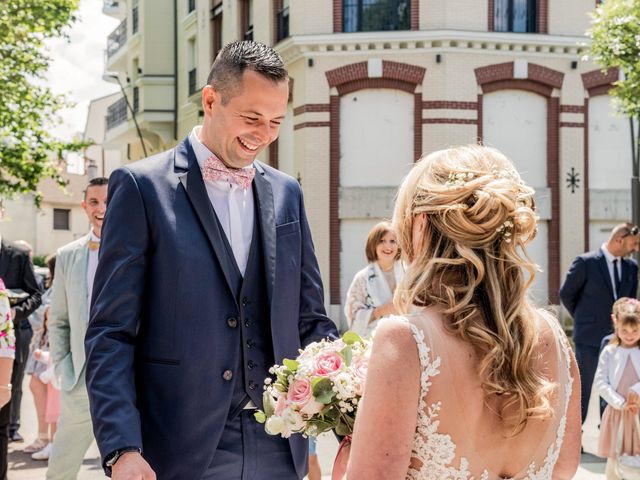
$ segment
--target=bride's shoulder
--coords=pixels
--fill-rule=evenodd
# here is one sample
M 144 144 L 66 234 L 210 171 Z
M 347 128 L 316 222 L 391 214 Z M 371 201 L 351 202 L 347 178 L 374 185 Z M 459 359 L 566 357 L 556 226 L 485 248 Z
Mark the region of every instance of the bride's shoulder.
M 415 337 L 416 327 L 412 324 L 408 315 L 394 315 L 382 319 L 376 329 L 374 336 L 374 350 L 378 345 L 378 350 L 384 350 L 399 356 L 404 356 L 415 355 L 416 343 Z

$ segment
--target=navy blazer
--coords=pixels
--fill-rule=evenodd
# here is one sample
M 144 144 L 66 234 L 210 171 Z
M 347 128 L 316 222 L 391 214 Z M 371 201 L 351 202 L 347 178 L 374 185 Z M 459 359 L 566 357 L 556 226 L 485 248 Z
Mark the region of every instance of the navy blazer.
M 238 364 L 237 340 L 225 320 L 238 311 L 237 301 L 230 282 L 230 267 L 219 229 L 215 228 L 215 217 L 193 149 L 187 137 L 177 148 L 115 170 L 110 178 L 108 204 L 92 298 L 90 321 L 86 335 L 86 376 L 95 435 L 103 459 L 115 450 L 131 446 L 140 448 L 160 479 L 200 479 L 213 457 L 229 412 L 232 392 L 222 373 Z M 298 181 L 256 161 L 255 189 L 262 233 L 274 357 L 277 362 L 297 356 L 300 347 L 338 333 L 333 322 L 325 314 L 323 289 Z M 307 442 L 298 434 L 289 440 L 296 469 L 302 478 L 306 472 Z M 268 377 L 266 365 L 262 376 Z
M 569 270 L 560 291 L 560 297 L 562 302 L 574 319 L 573 339 L 575 343 L 599 347 L 603 338 L 612 332 L 611 311 L 615 300 L 614 291 L 605 256 L 601 249 L 577 256 Z M 620 267 L 621 284 L 620 289 L 620 297 L 629 297 L 636 298 L 638 268 L 635 260 L 623 258 Z

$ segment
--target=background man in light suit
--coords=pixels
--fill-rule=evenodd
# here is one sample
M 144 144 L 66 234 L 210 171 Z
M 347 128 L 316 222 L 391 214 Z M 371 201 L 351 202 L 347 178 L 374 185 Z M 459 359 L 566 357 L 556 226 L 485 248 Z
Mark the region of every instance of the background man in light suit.
M 612 331 L 611 311 L 614 301 L 622 296 L 636 298 L 638 268 L 635 260 L 626 257 L 638 249 L 639 233 L 638 228 L 628 223 L 615 226 L 609 238 L 599 249 L 576 257 L 569 270 L 560 291 L 561 301 L 574 319 L 573 337 L 575 344 L 576 359 L 580 370 L 582 419 L 583 424 L 586 417 L 594 377 L 598 362 L 601 340 Z
M 61 413 L 46 476 L 48 480 L 70 480 L 76 478 L 85 454 L 93 439 L 92 427 L 85 381 L 85 362 L 84 337 L 89 316 L 89 310 L 93 281 L 98 261 L 98 251 L 107 198 L 107 179 L 100 177 L 90 181 L 85 191 L 82 205 L 91 223 L 91 232 L 58 250 L 49 317 L 49 335 L 51 355 L 55 370 L 61 381 Z
M 334 323 L 325 315 L 323 291 L 299 184 L 295 179 L 254 160 L 276 138 L 289 101 L 288 76 L 280 57 L 270 48 L 256 42 L 235 42 L 224 47 L 214 62 L 207 85 L 201 91 L 204 121 L 177 148 L 116 170 L 110 178 L 109 200 L 89 326 L 86 334 L 87 378 L 95 435 L 107 470 L 112 467 L 113 480 L 154 479 L 172 480 L 231 479 L 301 479 L 307 472 L 307 440 L 298 435 L 287 439 L 267 435 L 253 416 L 255 406 L 262 407 L 263 382 L 272 364 L 297 356 L 299 347 L 337 333 Z

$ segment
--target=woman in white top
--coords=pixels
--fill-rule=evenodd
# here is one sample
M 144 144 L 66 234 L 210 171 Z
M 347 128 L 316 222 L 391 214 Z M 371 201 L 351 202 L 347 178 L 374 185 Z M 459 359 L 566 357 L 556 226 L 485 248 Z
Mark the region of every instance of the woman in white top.
M 578 468 L 580 452 L 580 408 L 579 373 L 566 337 L 555 317 L 531 304 L 527 293 L 536 269 L 523 250 L 535 235 L 537 219 L 533 199 L 533 190 L 525 185 L 511 163 L 495 149 L 474 145 L 434 152 L 417 163 L 402 184 L 394 210 L 394 225 L 402 251 L 408 262 L 404 278 L 396 290 L 395 303 L 403 315 L 384 320 L 375 333 L 364 393 L 356 418 L 347 479 L 494 480 L 501 479 L 570 480 Z
M 356 273 L 347 293 L 345 308 L 345 313 L 350 330 L 355 332 L 362 336 L 367 336 L 371 334 L 381 318 L 397 313 L 392 301 L 394 292 L 403 275 L 402 265 L 399 260 L 400 254 L 395 234 L 389 222 L 380 222 L 372 228 L 366 240 L 365 253 L 369 263 L 364 269 Z

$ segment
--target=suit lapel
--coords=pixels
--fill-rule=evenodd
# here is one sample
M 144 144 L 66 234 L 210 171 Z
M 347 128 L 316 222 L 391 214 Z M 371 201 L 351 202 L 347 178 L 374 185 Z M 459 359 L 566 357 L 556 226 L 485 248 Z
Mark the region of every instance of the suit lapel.
M 609 272 L 606 258 L 604 254 L 600 250 L 599 255 L 599 264 L 601 272 L 604 277 L 605 282 L 608 288 L 610 294 L 614 299 L 616 298 L 614 292 L 613 286 L 611 282 L 611 277 Z
M 220 229 L 215 213 L 208 196 L 200 168 L 190 144 L 187 138 L 176 151 L 176 166 L 187 165 L 188 170 L 178 175 L 180 182 L 184 188 L 191 204 L 205 232 L 223 272 L 227 284 L 235 301 L 237 299 L 236 283 L 232 281 L 234 270 L 238 268 L 232 264 L 233 257 L 226 254 L 225 242 L 223 238 L 224 233 Z
M 260 228 L 261 228 L 267 285 L 267 292 L 270 305 L 272 304 L 273 291 L 275 280 L 276 248 L 276 236 L 275 211 L 273 193 L 271 184 L 266 177 L 266 172 L 258 162 L 255 162 L 256 174 L 254 179 L 255 191 L 257 198 L 258 212 L 255 213 L 260 216 Z
M 79 318 L 88 318 L 89 311 L 88 298 L 87 271 L 88 267 L 89 251 L 87 244 L 90 239 L 90 234 L 88 234 L 79 245 L 74 256 L 72 281 L 75 285 L 75 288 L 79 289 L 82 306 L 84 315 Z

